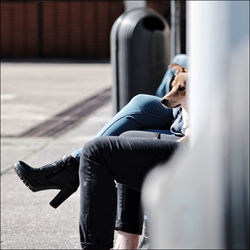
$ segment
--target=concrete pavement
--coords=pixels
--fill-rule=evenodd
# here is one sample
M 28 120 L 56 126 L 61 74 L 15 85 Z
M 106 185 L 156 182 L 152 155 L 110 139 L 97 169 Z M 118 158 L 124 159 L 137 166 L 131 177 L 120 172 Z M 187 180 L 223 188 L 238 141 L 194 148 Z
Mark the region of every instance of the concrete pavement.
M 76 126 L 58 137 L 20 137 L 19 135 L 34 126 L 38 125 L 78 102 L 111 86 L 111 66 L 107 63 L 98 64 L 64 63 L 2 63 L 1 68 L 1 185 L 1 249 L 80 249 L 78 231 L 79 203 L 79 190 L 58 208 L 55 209 L 49 206 L 49 202 L 59 191 L 52 190 L 33 193 L 22 183 L 12 169 L 12 164 L 18 160 L 23 160 L 35 167 L 51 162 L 81 146 L 92 138 L 95 134 L 112 116 L 111 102 L 98 109 L 85 119 L 79 121 Z

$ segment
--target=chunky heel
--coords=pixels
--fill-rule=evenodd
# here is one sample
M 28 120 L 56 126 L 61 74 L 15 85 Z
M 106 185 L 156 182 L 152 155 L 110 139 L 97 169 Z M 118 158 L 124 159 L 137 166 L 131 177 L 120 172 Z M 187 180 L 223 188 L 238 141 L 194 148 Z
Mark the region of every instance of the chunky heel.
M 65 156 L 52 163 L 38 168 L 34 168 L 22 161 L 15 163 L 13 167 L 16 172 L 18 176 L 29 189 L 34 192 L 51 189 L 57 189 L 61 190 L 56 196 L 50 203 L 52 207 L 56 208 L 78 189 L 79 185 L 79 177 L 78 173 L 79 169 L 79 162 L 71 156 Z
M 70 196 L 71 196 L 71 194 L 75 192 L 75 191 L 69 188 L 65 188 L 61 190 L 54 198 L 50 203 L 50 204 L 53 208 L 57 208 L 62 203 Z

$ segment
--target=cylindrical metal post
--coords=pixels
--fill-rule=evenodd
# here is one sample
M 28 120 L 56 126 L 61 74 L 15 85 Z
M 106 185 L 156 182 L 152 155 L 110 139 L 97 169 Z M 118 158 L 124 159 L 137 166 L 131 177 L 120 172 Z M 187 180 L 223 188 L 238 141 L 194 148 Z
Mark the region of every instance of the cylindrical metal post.
M 171 8 L 171 58 L 172 58 L 177 54 L 181 53 L 181 12 L 181 5 L 180 1 L 172 0 L 170 8 Z
M 125 11 L 128 11 L 132 9 L 137 8 L 146 7 L 146 1 L 144 0 L 138 0 L 140 1 L 136 0 L 138 1 L 124 1 L 125 9 Z

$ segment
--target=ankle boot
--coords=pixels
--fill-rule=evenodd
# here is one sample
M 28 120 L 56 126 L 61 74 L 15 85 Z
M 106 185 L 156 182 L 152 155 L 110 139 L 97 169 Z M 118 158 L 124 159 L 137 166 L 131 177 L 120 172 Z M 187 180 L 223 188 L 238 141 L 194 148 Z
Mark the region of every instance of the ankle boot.
M 63 156 L 63 157 L 51 164 L 46 165 L 40 168 L 33 168 L 21 161 L 14 164 L 14 169 L 20 178 L 28 188 L 34 192 L 40 191 L 48 189 L 60 189 L 60 191 L 50 203 L 52 207 L 56 208 L 78 189 L 79 183 L 79 177 L 78 173 L 79 167 L 79 162 L 71 156 Z

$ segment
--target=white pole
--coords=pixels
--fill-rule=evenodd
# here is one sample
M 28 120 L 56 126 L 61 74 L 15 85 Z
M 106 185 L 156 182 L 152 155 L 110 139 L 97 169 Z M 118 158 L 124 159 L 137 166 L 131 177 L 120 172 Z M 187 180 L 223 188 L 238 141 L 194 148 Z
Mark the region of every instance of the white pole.
M 162 168 L 157 168 L 148 176 L 142 193 L 149 216 L 152 237 L 151 242 L 151 248 L 172 249 L 248 249 L 247 244 L 249 237 L 247 216 L 249 204 L 249 175 L 249 82 L 249 1 L 187 1 L 187 33 L 189 64 L 189 77 L 188 86 L 191 129 L 191 145 L 188 150 L 180 149 L 168 163 Z

